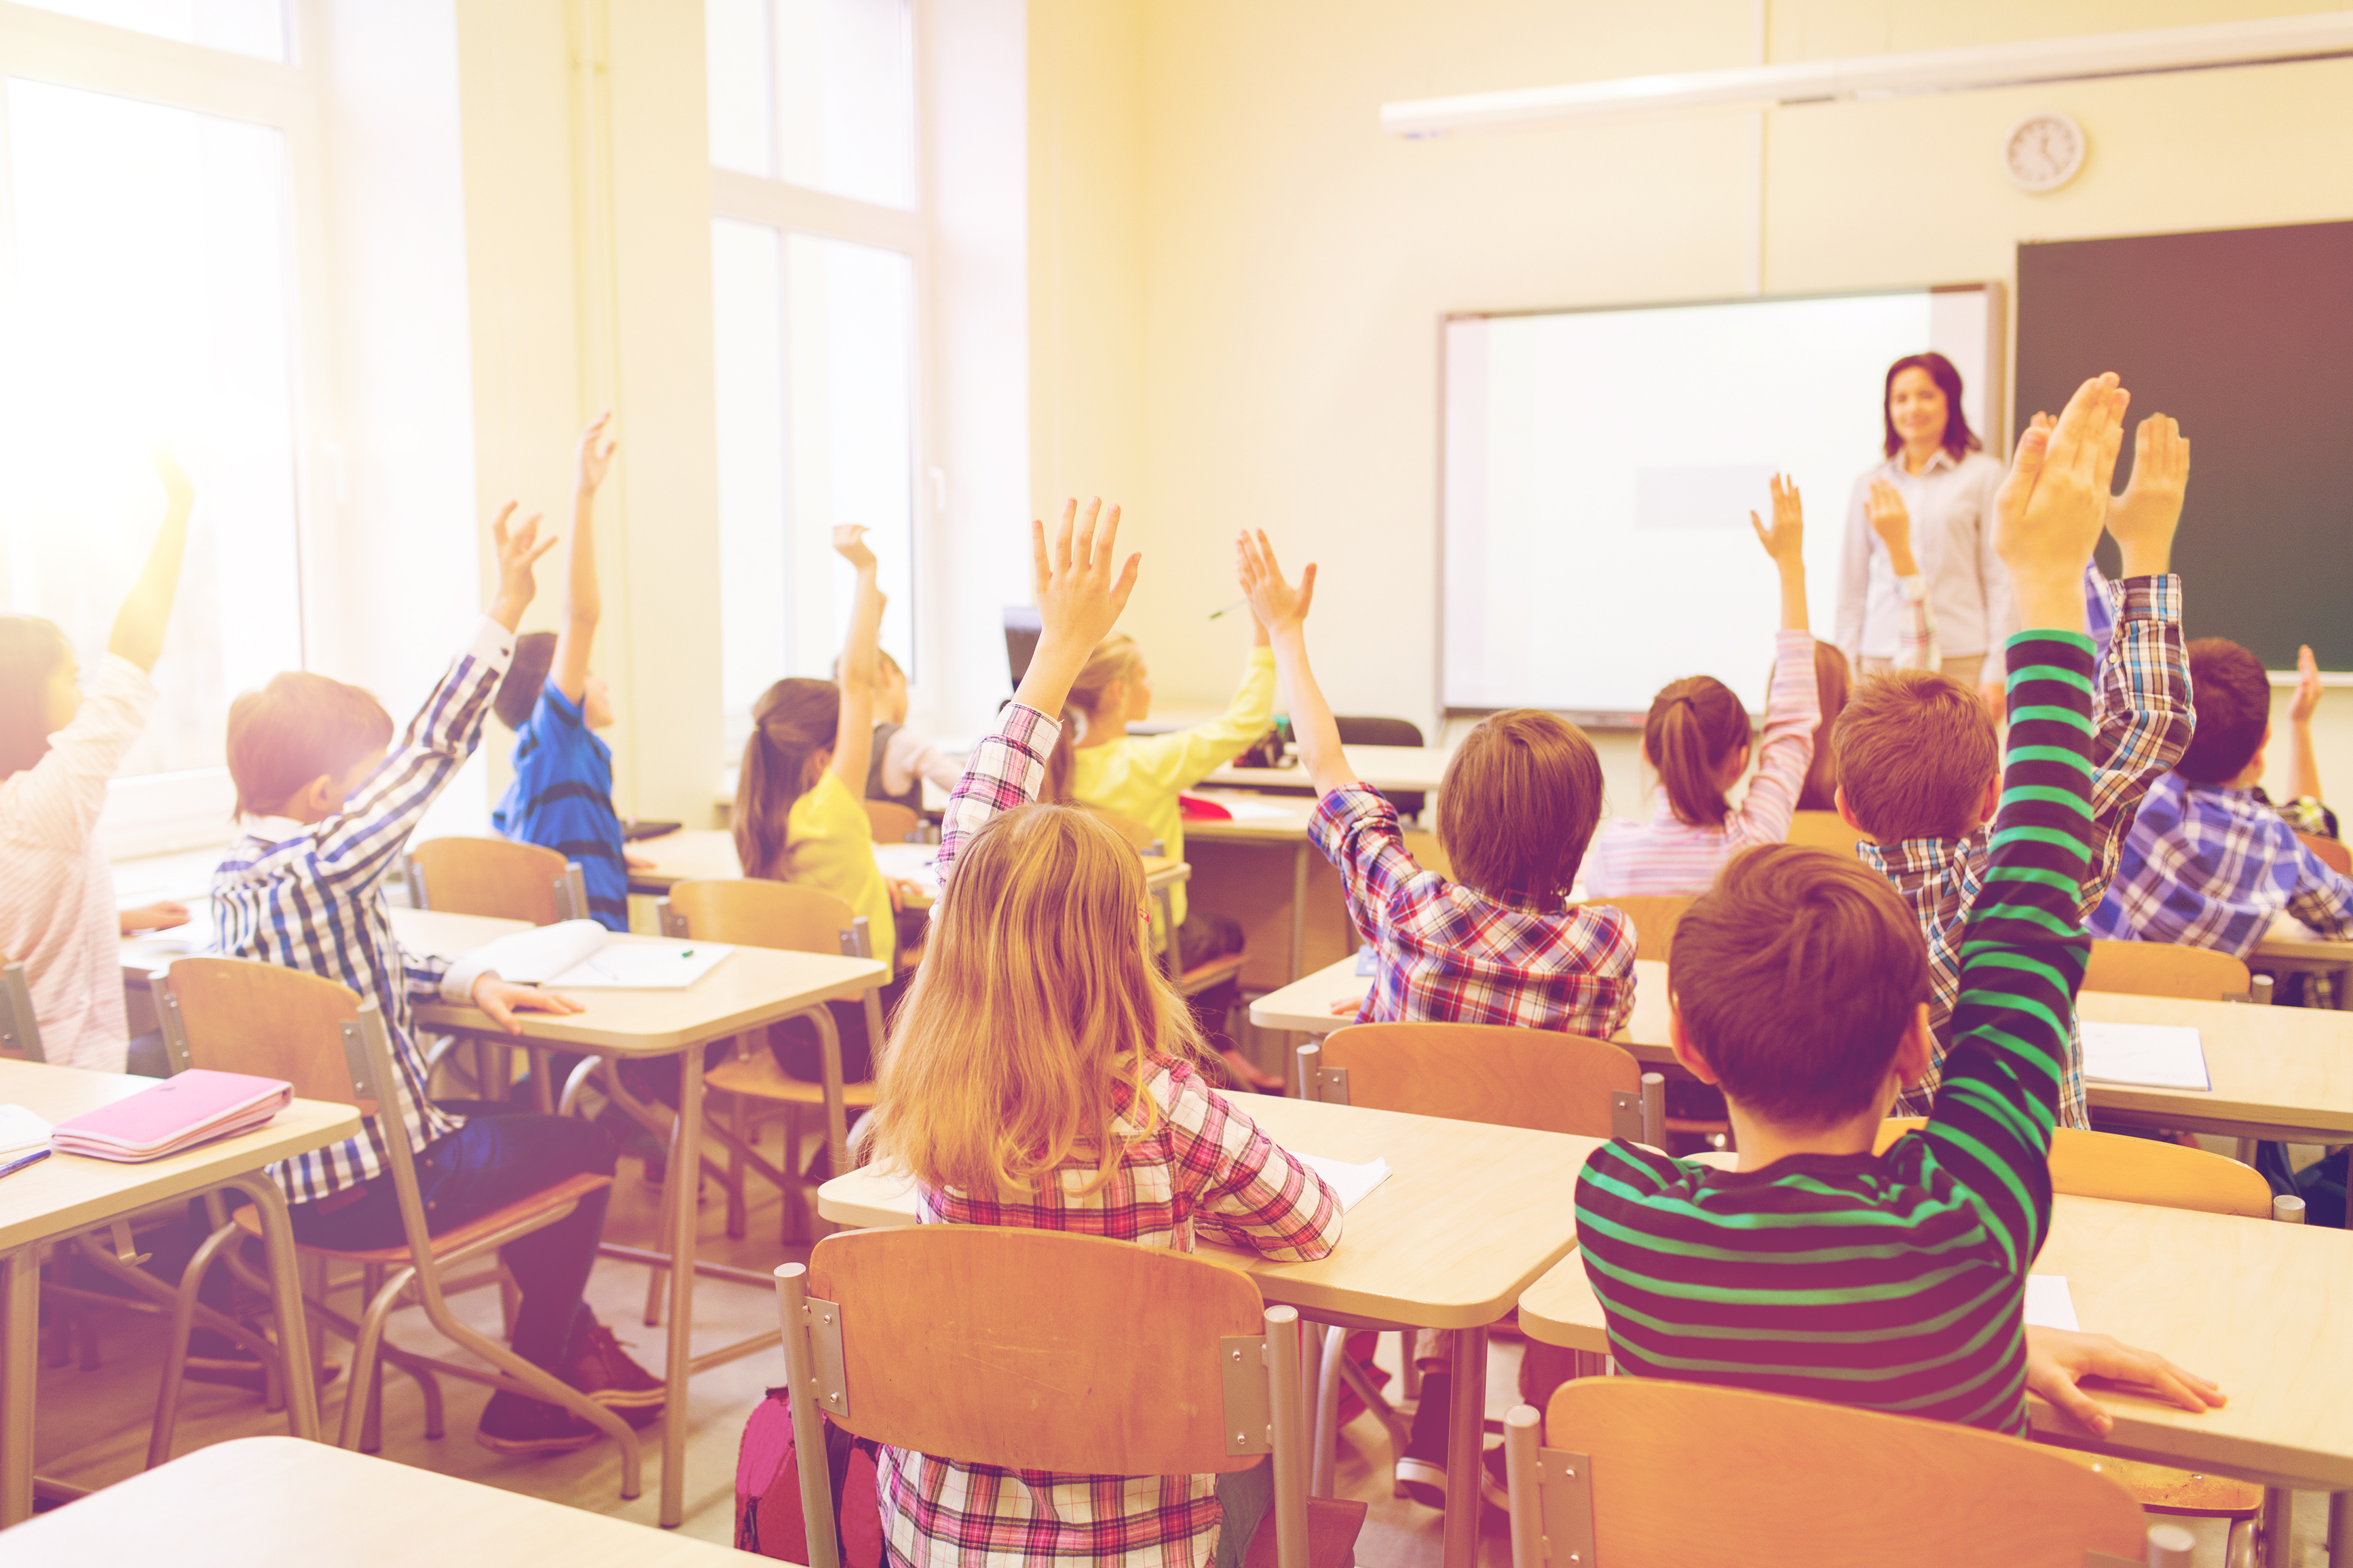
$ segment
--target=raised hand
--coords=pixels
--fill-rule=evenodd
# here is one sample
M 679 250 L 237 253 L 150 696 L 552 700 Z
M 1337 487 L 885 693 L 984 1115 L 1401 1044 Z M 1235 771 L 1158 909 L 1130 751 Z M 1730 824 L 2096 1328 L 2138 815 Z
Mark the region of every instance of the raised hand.
M 150 464 L 164 489 L 167 500 L 167 516 L 184 519 L 192 511 L 195 494 L 193 483 L 167 444 L 159 444 L 150 452 Z
M 878 563 L 871 548 L 865 542 L 866 530 L 862 525 L 842 524 L 832 529 L 832 546 L 835 552 L 861 573 L 876 571 Z
M 2163 574 L 2170 569 L 2170 547 L 2181 513 L 2189 464 L 2189 442 L 2179 435 L 2177 421 L 2159 413 L 2144 419 L 2137 428 L 2135 463 L 2127 488 L 2110 505 L 2105 527 L 2118 543 L 2123 558 L 2124 576 Z
M 610 463 L 617 446 L 617 439 L 601 439 L 612 416 L 609 410 L 602 414 L 585 429 L 578 444 L 576 486 L 581 492 L 593 492 L 601 485 L 607 474 Z
M 1082 518 L 1075 500 L 1067 501 L 1051 538 L 1043 521 L 1032 521 L 1034 588 L 1040 616 L 1040 637 L 1016 695 L 1017 701 L 1050 716 L 1061 710 L 1072 680 L 1122 614 L 1139 577 L 1141 553 L 1130 553 L 1115 571 L 1120 510 L 1115 504 L 1105 517 L 1099 499 L 1090 500 Z
M 1779 573 L 1783 629 L 1804 630 L 1809 626 L 1804 577 L 1802 503 L 1798 487 L 1785 476 L 1777 474 L 1771 477 L 1770 487 L 1774 521 L 1769 530 L 1753 510 L 1751 516 L 1752 528 Z
M 1261 530 L 1254 535 L 1247 531 L 1237 535 L 1237 573 L 1239 584 L 1250 601 L 1253 615 L 1270 635 L 1303 624 L 1312 605 L 1317 571 L 1315 563 L 1307 563 L 1296 586 L 1286 582 L 1266 535 Z
M 2323 689 L 2315 656 L 2307 645 L 2299 647 L 2297 669 L 2298 679 L 2295 694 L 2292 701 L 2290 715 L 2293 723 L 2299 726 L 2308 725 L 2322 697 Z
M 518 509 L 518 503 L 510 500 L 495 518 L 492 529 L 501 580 L 490 614 L 510 632 L 516 631 L 522 615 L 536 595 L 534 568 L 538 561 L 554 548 L 559 540 L 553 535 L 543 541 L 538 536 L 541 515 L 534 512 L 519 526 L 510 529 L 509 521 Z
M 2106 510 L 2108 487 L 2122 443 L 2122 419 L 2129 396 L 2111 373 L 2083 383 L 2046 438 L 2038 441 L 2032 430 L 2021 440 L 2010 473 L 1995 500 L 1996 548 L 2011 576 L 2027 627 L 2083 630 L 2082 577 Z

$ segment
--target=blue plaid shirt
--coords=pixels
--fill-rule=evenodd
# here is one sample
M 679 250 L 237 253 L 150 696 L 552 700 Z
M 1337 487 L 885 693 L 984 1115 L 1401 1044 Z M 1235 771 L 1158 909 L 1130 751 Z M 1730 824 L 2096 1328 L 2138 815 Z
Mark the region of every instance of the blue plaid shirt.
M 2094 937 L 2200 946 L 2244 957 L 2260 942 L 2282 910 L 2328 938 L 2353 937 L 2353 882 L 2330 868 L 2297 838 L 2295 828 L 2257 791 L 2196 783 L 2171 773 L 2151 787 L 2126 844 L 2116 878 L 2088 923 Z

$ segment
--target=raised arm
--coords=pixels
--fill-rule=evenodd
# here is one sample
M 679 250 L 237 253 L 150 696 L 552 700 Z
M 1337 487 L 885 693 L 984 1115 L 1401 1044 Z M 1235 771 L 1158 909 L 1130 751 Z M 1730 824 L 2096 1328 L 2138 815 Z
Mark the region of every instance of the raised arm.
M 1861 668 L 1862 645 L 1868 605 L 1869 564 L 1873 530 L 1870 521 L 1870 483 L 1859 481 L 1852 498 L 1842 545 L 1835 631 L 1837 643 L 1858 672 Z
M 607 411 L 586 427 L 579 440 L 565 616 L 554 656 L 551 678 L 566 700 L 577 705 L 582 700 L 595 637 L 601 613 L 601 598 L 596 563 L 594 520 L 596 499 L 618 443 L 602 438 L 612 415 Z
M 110 635 L 108 651 L 143 669 L 152 671 L 161 651 L 179 580 L 195 493 L 191 482 L 167 447 L 157 447 L 150 459 L 167 494 L 165 514 L 140 577 L 120 608 Z
M 1312 604 L 1318 568 L 1314 562 L 1305 565 L 1295 587 L 1286 581 L 1264 531 L 1237 535 L 1238 580 L 1272 650 L 1282 698 L 1306 773 L 1319 797 L 1357 781 L 1345 757 L 1336 723 L 1311 668 L 1304 641 L 1303 624 Z
M 869 775 L 873 729 L 872 715 L 880 621 L 884 605 L 876 559 L 862 537 L 867 530 L 855 524 L 834 529 L 834 549 L 857 570 L 855 595 L 839 668 L 839 710 L 830 772 L 856 797 L 863 797 Z
M 1778 842 L 1787 837 L 1791 817 L 1811 761 L 1820 716 L 1812 638 L 1809 630 L 1803 558 L 1802 501 L 1796 485 L 1776 474 L 1771 482 L 1774 521 L 1770 529 L 1752 511 L 1752 526 L 1779 574 L 1782 629 L 1777 637 L 1775 659 L 1756 773 L 1742 803 L 1726 824 L 1735 844 Z
M 1897 652 L 1891 664 L 1894 668 L 1936 670 L 1940 662 L 1936 629 L 1926 583 L 1911 547 L 1909 519 L 1894 487 L 1880 479 L 1872 484 L 1869 521 L 1872 530 L 1887 551 L 1899 597 L 1902 618 Z M 1895 503 L 1891 507 L 1882 504 L 1882 492 Z
M 2310 722 L 2321 699 L 2323 689 L 2315 657 L 2308 645 L 2299 648 L 2297 690 L 2290 710 L 2292 750 L 2290 792 L 2293 799 L 2324 800 Z

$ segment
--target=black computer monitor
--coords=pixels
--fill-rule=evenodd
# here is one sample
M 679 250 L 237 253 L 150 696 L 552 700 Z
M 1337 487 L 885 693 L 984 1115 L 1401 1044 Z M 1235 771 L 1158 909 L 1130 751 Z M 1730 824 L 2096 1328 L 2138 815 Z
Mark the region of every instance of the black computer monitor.
M 1034 606 L 1007 606 L 1003 612 L 1004 632 L 1012 685 L 1018 689 L 1034 653 L 1041 630 L 1040 612 Z

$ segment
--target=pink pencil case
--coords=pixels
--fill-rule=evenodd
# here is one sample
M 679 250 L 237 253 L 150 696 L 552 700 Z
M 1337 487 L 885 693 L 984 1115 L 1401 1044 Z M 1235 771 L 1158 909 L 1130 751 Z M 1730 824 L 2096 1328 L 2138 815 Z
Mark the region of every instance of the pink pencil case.
M 165 1157 L 207 1142 L 252 1130 L 269 1121 L 293 1099 L 290 1083 L 254 1076 L 191 1068 L 141 1091 L 54 1126 L 49 1142 L 58 1151 L 125 1163 L 142 1163 Z

